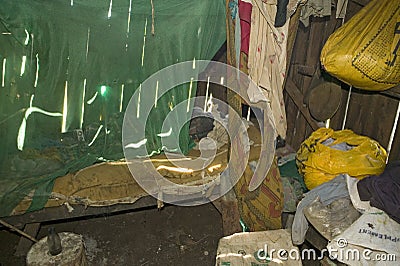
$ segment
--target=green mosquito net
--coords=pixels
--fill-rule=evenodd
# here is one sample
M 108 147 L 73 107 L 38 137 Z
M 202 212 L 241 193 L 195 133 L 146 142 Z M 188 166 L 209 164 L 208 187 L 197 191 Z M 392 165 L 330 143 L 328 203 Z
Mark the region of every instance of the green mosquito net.
M 34 197 L 29 211 L 40 209 L 45 205 L 56 178 L 103 160 L 118 160 L 123 158 L 121 143 L 121 130 L 125 109 L 131 97 L 143 81 L 158 70 L 176 63 L 191 60 L 211 60 L 225 40 L 225 1 L 221 0 L 41 0 L 0 0 L 0 64 L 1 70 L 0 101 L 0 217 L 8 215 L 23 198 L 31 193 Z M 146 126 L 147 150 L 153 154 L 162 152 L 162 147 L 158 136 L 164 119 L 171 107 L 196 94 L 196 87 L 183 84 L 170 91 L 159 100 L 157 112 L 151 112 Z M 187 152 L 191 145 L 188 124 L 179 133 L 179 145 L 182 152 Z

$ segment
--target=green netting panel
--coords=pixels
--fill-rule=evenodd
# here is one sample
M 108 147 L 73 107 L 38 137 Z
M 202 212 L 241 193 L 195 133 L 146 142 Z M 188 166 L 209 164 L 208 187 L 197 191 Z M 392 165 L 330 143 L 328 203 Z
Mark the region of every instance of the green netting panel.
M 131 96 L 144 80 L 155 72 L 174 63 L 197 59 L 211 59 L 225 40 L 225 6 L 223 0 L 206 0 L 200 1 L 182 0 L 22 0 L 2 0 L 0 11 L 0 60 L 1 72 L 0 97 L 0 216 L 8 215 L 18 202 L 29 193 L 36 193 L 30 210 L 40 209 L 45 204 L 55 178 L 92 164 L 101 159 L 115 160 L 122 158 L 121 131 L 124 110 Z M 188 83 L 175 88 L 158 101 L 157 111 L 151 113 L 146 129 L 147 151 L 162 152 L 161 143 L 158 137 L 164 118 L 171 108 L 188 97 Z M 191 145 L 187 125 L 180 133 L 180 149 L 186 153 Z M 77 135 L 82 132 L 86 141 L 79 141 Z M 195 85 L 190 95 L 195 96 Z

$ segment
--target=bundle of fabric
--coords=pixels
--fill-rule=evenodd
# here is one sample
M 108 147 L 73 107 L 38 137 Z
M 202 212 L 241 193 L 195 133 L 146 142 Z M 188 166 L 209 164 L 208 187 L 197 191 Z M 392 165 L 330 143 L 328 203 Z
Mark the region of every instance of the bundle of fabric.
M 308 228 L 310 222 L 319 233 L 329 241 L 327 247 L 329 254 L 347 265 L 381 265 L 381 261 L 395 261 L 399 259 L 400 255 L 400 224 L 394 220 L 385 212 L 370 205 L 370 202 L 360 200 L 361 194 L 358 193 L 357 186 L 361 181 L 346 174 L 344 175 L 339 175 L 335 178 L 309 191 L 298 205 L 294 220 L 292 227 L 292 240 L 295 245 L 300 245 L 305 241 Z
M 370 205 L 384 211 L 394 220 L 400 224 L 400 161 L 396 161 L 387 165 L 387 166 L 382 174 L 377 176 L 375 175 L 367 177 L 357 183 L 357 187 L 360 197 L 361 201 L 369 201 Z
M 292 240 L 295 245 L 301 245 L 305 241 L 306 233 L 309 227 L 308 221 L 305 215 L 305 209 L 313 203 L 314 203 L 317 198 L 318 202 L 324 206 L 327 206 L 336 200 L 343 198 L 349 197 L 349 193 L 347 189 L 346 179 L 345 175 L 339 175 L 332 180 L 321 185 L 309 191 L 305 196 L 300 202 L 297 207 L 297 209 L 292 227 Z

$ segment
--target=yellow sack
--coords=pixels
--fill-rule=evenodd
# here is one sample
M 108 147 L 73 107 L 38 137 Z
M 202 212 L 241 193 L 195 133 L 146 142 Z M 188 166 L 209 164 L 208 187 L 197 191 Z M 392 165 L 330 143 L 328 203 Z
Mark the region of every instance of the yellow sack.
M 312 133 L 310 137 L 303 142 L 296 156 L 296 162 L 300 173 L 304 178 L 305 183 L 308 189 L 312 189 L 336 177 L 337 175 L 346 173 L 353 177 L 361 179 L 369 175 L 378 175 L 382 173 L 386 165 L 387 154 L 384 148 L 377 142 L 365 136 L 356 135 L 352 130 L 343 130 L 337 131 L 327 128 L 320 128 Z
M 362 9 L 346 23 L 338 29 L 329 37 L 322 50 L 320 58 L 322 64 L 326 71 L 344 82 L 360 89 L 379 91 L 388 89 L 400 83 L 400 58 L 398 58 L 400 47 L 400 0 L 373 0 Z

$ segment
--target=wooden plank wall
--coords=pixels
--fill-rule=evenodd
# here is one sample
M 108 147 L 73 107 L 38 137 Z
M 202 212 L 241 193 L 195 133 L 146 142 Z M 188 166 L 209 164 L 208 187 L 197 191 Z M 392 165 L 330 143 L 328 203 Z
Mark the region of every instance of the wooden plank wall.
M 319 59 L 320 53 L 323 46 L 329 36 L 334 30 L 342 25 L 342 19 L 336 19 L 333 11 L 332 17 L 318 18 L 311 18 L 309 27 L 305 27 L 300 23 L 297 34 L 289 68 L 288 79 L 286 83 L 284 95 L 285 99 L 288 126 L 287 143 L 297 150 L 303 140 L 307 138 L 314 130 L 310 125 L 316 122 L 308 113 L 308 109 L 303 106 L 298 107 L 303 101 L 302 97 L 309 86 L 311 82 L 313 70 L 320 66 Z M 345 128 L 350 129 L 358 134 L 365 135 L 378 141 L 383 147 L 387 148 L 395 118 L 400 97 L 400 94 L 392 93 L 391 94 L 399 97 L 387 96 L 390 92 L 382 93 L 362 91 L 352 88 L 352 92 L 350 97 Z M 331 120 L 330 127 L 336 130 L 342 129 L 346 106 L 349 88 L 346 84 L 342 84 L 342 93 L 341 104 L 338 110 Z M 363 7 L 370 0 L 350 0 L 347 11 L 345 22 L 349 19 Z M 398 126 L 391 150 L 389 161 L 400 159 L 400 130 Z M 297 97 L 293 97 L 293 92 L 298 92 Z M 306 118 L 308 115 L 308 123 Z

